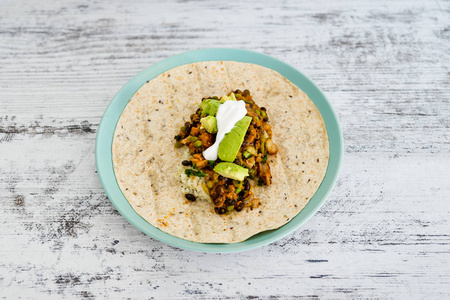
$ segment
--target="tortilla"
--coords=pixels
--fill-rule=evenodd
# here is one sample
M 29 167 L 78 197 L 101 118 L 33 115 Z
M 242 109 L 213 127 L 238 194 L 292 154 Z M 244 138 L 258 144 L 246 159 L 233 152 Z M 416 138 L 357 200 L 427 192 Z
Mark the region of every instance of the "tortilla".
M 122 192 L 135 211 L 152 225 L 174 236 L 191 241 L 207 243 L 230 243 L 241 242 L 260 232 L 277 228 L 288 222 L 302 210 L 318 189 L 326 173 L 329 155 L 328 138 L 324 122 L 317 108 L 304 92 L 277 72 L 259 65 L 229 61 L 211 61 L 185 65 L 169 70 L 143 85 L 134 95 L 124 110 L 116 127 L 112 150 L 115 175 Z M 229 215 L 217 215 L 211 202 L 199 200 L 192 202 L 186 200 L 180 187 L 181 161 L 188 156 L 186 147 L 174 149 L 174 137 L 182 126 L 196 110 L 203 97 L 221 96 L 237 89 L 243 90 L 248 89 L 257 105 L 266 107 L 273 133 L 273 139 L 279 148 L 278 154 L 269 157 L 273 180 L 271 186 L 255 187 L 255 197 L 260 199 L 261 204 L 258 209 L 235 212 Z

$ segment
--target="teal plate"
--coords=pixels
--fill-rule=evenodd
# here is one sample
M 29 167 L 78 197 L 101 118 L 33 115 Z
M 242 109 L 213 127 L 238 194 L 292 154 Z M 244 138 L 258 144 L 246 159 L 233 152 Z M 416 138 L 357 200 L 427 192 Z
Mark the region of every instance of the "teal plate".
M 250 51 L 237 49 L 224 49 L 204 49 L 185 53 L 168 58 L 146 69 L 130 80 L 116 95 L 106 110 L 99 126 L 96 141 L 96 165 L 100 181 L 108 197 L 114 206 L 130 223 L 143 232 L 155 239 L 175 247 L 202 252 L 235 252 L 253 249 L 271 243 L 288 235 L 305 223 L 318 210 L 328 197 L 337 179 L 343 157 L 343 137 L 337 117 L 326 97 L 316 85 L 303 74 L 287 64 L 276 59 L 262 54 Z M 128 102 L 139 88 L 148 81 L 168 70 L 182 65 L 203 61 L 233 61 L 257 64 L 275 70 L 288 79 L 306 93 L 318 108 L 325 122 L 329 138 L 330 156 L 326 174 L 323 181 L 315 194 L 304 209 L 288 223 L 278 229 L 262 232 L 250 238 L 243 242 L 230 244 L 207 244 L 188 241 L 168 234 L 151 225 L 137 214 L 123 195 L 117 183 L 113 167 L 112 156 L 112 145 L 115 128 L 120 116 Z

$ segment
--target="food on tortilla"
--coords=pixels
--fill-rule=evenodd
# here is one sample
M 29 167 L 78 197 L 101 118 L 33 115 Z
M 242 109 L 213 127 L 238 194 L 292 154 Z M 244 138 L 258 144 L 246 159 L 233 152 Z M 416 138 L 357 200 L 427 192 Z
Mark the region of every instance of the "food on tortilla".
M 183 160 L 182 165 L 186 167 L 185 173 L 188 177 L 193 176 L 204 178 L 204 190 L 214 206 L 215 212 L 219 214 L 230 214 L 234 211 L 239 212 L 246 207 L 251 210 L 258 207 L 252 201 L 254 186 L 270 185 L 272 181 L 269 156 L 278 153 L 278 148 L 272 140 L 272 129 L 269 123 L 268 113 L 265 107 L 259 107 L 252 98 L 249 90 L 237 90 L 222 97 L 219 103 L 217 97 L 204 98 L 195 113 L 190 116 L 190 121 L 181 126 L 180 131 L 175 137 L 175 147 L 187 146 L 191 155 L 190 160 Z M 191 193 L 186 193 L 185 198 L 191 201 L 196 201 L 196 196 Z M 201 121 L 208 118 L 218 127 L 218 132 L 214 126 Z M 216 140 L 222 130 L 226 131 L 220 140 Z M 235 108 L 242 108 L 241 115 L 236 113 Z M 237 122 L 231 121 L 230 125 L 225 123 L 234 117 Z M 207 155 L 209 150 L 215 151 L 217 153 Z M 214 110 L 209 109 L 214 102 Z M 208 125 L 209 131 L 202 124 Z M 212 149 L 217 142 L 216 148 Z
M 328 163 L 329 151 L 328 138 L 324 122 L 318 110 L 305 93 L 277 72 L 258 65 L 229 61 L 211 61 L 185 65 L 166 71 L 142 86 L 129 101 L 120 118 L 115 131 L 112 151 L 115 175 L 122 192 L 135 211 L 149 223 L 167 233 L 191 241 L 209 243 L 231 243 L 243 241 L 262 231 L 278 228 L 288 222 L 302 210 L 318 189 L 325 175 Z M 190 164 L 192 156 L 186 146 L 175 148 L 173 137 L 180 133 L 180 127 L 199 107 L 200 98 L 227 95 L 236 90 L 249 90 L 254 101 L 260 107 L 265 107 L 270 120 L 272 141 L 278 147 L 278 153 L 267 157 L 272 177 L 270 185 L 252 185 L 252 198 L 248 201 L 253 209 L 245 208 L 238 212 L 234 209 L 230 214 L 217 214 L 209 193 L 205 172 L 200 168 L 186 167 L 181 162 Z M 200 116 L 200 125 L 206 132 L 211 133 L 201 121 L 201 119 L 212 115 L 226 100 L 209 101 L 207 110 L 212 114 Z M 257 148 L 241 151 L 242 157 L 250 154 L 254 157 L 260 153 Z M 195 195 L 196 201 L 187 200 L 185 194 Z M 214 131 L 214 121 L 210 118 L 211 130 Z M 203 144 L 215 142 L 198 139 Z M 239 166 L 250 170 L 244 164 Z M 190 170 L 190 176 L 184 172 Z

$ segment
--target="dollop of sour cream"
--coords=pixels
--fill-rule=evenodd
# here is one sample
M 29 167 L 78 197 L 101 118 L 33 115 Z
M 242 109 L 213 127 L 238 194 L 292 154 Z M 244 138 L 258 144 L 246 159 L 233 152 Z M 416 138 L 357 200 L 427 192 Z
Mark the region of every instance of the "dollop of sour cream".
M 245 117 L 247 110 L 245 106 L 245 102 L 241 100 L 237 101 L 228 100 L 219 106 L 216 116 L 217 122 L 218 130 L 215 143 L 204 151 L 203 150 L 203 155 L 205 159 L 210 160 L 216 160 L 218 157 L 218 151 L 219 145 L 225 136 L 226 133 L 230 132 L 238 121 Z

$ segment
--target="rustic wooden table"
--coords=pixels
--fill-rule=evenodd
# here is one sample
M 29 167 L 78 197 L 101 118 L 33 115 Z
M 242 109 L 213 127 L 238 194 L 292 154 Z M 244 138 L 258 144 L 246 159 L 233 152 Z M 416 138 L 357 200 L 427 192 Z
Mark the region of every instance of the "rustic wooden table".
M 64 298 L 206 299 L 240 298 L 351 298 L 442 299 L 450 297 L 450 4 L 446 1 L 332 1 L 267 1 L 241 2 L 190 1 L 145 3 L 117 1 L 0 1 L 0 298 Z M 345 151 L 343 168 L 337 184 L 328 201 L 310 221 L 293 234 L 273 244 L 248 252 L 233 254 L 206 254 L 175 249 L 150 238 L 133 227 L 114 209 L 101 188 L 94 165 L 94 140 L 103 111 L 120 87 L 141 70 L 165 58 L 185 51 L 209 47 L 231 47 L 249 49 L 272 55 L 300 69 L 324 90 L 338 113 L 344 131 Z

